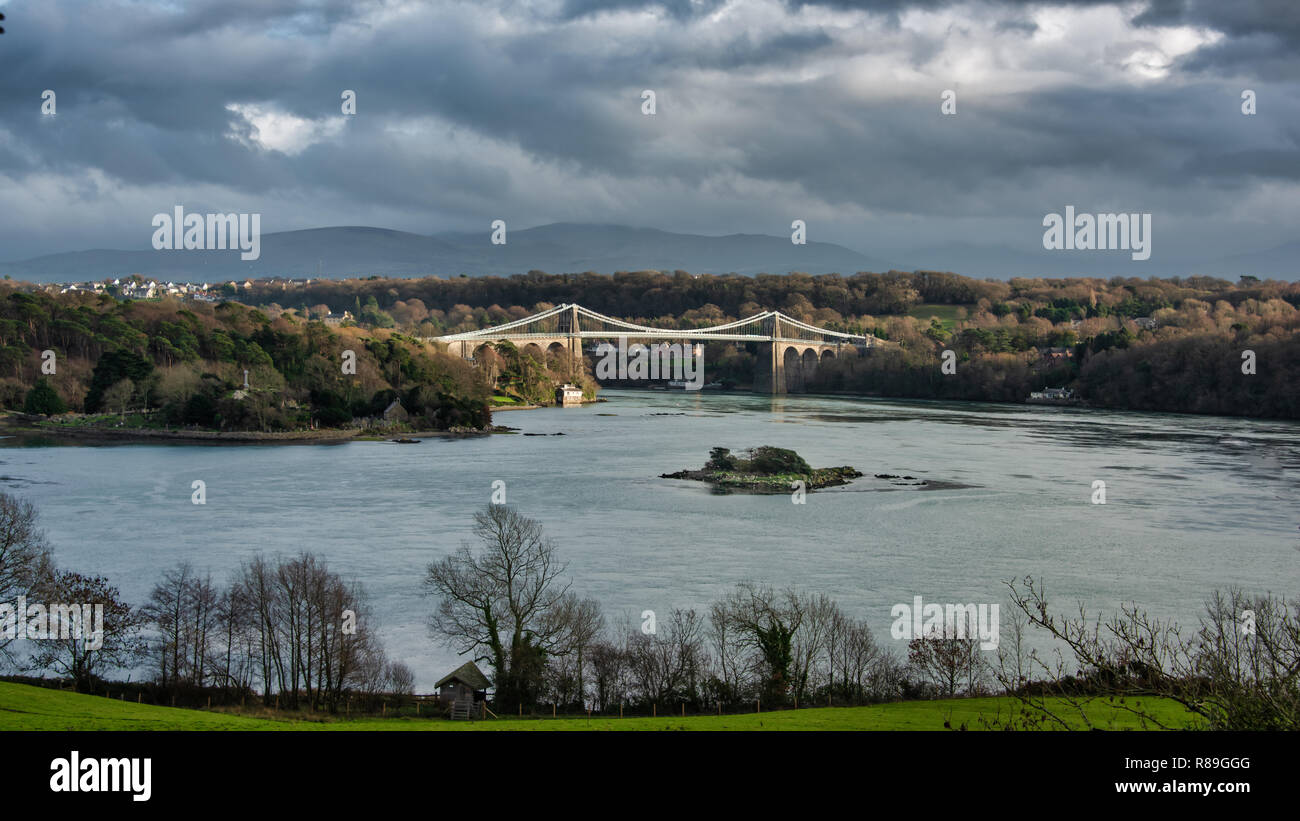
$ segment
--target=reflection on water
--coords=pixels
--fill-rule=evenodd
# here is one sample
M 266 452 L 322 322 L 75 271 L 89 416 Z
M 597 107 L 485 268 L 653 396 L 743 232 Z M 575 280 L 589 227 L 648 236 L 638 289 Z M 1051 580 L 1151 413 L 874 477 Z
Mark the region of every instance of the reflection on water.
M 254 554 L 313 550 L 367 588 L 390 652 L 411 664 L 423 689 L 464 660 L 428 638 L 424 624 L 430 606 L 419 591 L 423 568 L 467 540 L 473 511 L 489 502 L 493 480 L 506 481 L 508 502 L 541 521 L 559 546 L 577 591 L 601 600 L 612 623 L 643 609 L 704 608 L 738 581 L 748 579 L 820 589 L 877 626 L 877 639 L 891 646 L 889 607 L 919 595 L 936 602 L 1005 602 L 1003 581 L 1028 574 L 1044 578 L 1056 602 L 1108 610 L 1138 600 L 1158 615 L 1193 624 L 1206 594 L 1225 585 L 1294 594 L 1299 530 L 1300 424 L 1237 419 L 1102 412 L 1063 408 L 794 396 L 608 391 L 606 404 L 498 414 L 498 421 L 541 436 L 508 435 L 459 440 L 429 440 L 416 449 L 365 441 L 332 446 L 29 446 L 29 441 L 3 440 L 1 487 L 35 501 L 60 563 L 80 571 L 106 574 L 134 602 L 144 601 L 162 569 L 187 559 L 220 579 Z M 801 506 L 784 495 L 716 494 L 698 483 L 658 478 L 659 474 L 702 465 L 713 445 L 737 450 L 764 444 L 793 448 L 815 466 L 852 465 L 868 475 L 850 485 L 809 493 Z M 926 489 L 892 486 L 874 473 L 916 476 L 930 483 Z M 1107 505 L 1090 504 L 1092 481 L 1107 482 Z M 191 481 L 207 484 L 207 505 L 191 505 Z

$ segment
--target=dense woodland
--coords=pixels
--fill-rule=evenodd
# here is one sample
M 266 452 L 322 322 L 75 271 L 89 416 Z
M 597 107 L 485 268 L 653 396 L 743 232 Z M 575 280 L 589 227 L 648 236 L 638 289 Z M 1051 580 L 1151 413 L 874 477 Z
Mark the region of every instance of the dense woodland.
M 903 397 L 1019 402 L 1044 387 L 1071 387 L 1082 401 L 1101 407 L 1300 419 L 1300 283 L 1209 278 L 980 280 L 934 272 L 807 276 L 696 276 L 680 271 L 566 275 L 531 274 L 511 278 L 319 281 L 292 287 L 266 282 L 238 290 L 238 303 L 125 300 L 82 292 L 57 295 L 14 282 L 0 284 L 0 406 L 35 413 L 112 413 L 156 426 L 272 431 L 367 425 L 398 399 L 413 429 L 484 428 L 492 396 L 528 403 L 551 403 L 556 385 L 570 380 L 595 393 L 588 371 L 551 356 L 536 359 L 505 342 L 478 368 L 420 339 L 512 321 L 569 301 L 641 324 L 664 327 L 705 327 L 773 309 L 827 329 L 872 334 L 884 343 L 861 354 L 848 348 L 820 365 L 801 387 L 808 391 Z M 711 343 L 705 351 L 706 379 L 744 387 L 752 382 L 758 351 L 754 344 Z M 357 320 L 330 327 L 319 319 L 345 310 Z M 956 373 L 941 372 L 943 351 L 955 352 Z M 356 353 L 356 374 L 343 373 L 343 352 Z M 44 371 L 43 352 L 54 351 L 56 373 Z M 242 390 L 246 368 L 251 390 Z
M 397 399 L 407 415 L 402 424 L 419 429 L 482 428 L 491 422 L 486 399 L 495 388 L 463 360 L 392 331 L 332 327 L 282 314 L 275 317 L 238 303 L 183 303 L 177 300 L 122 301 L 106 295 L 72 294 L 55 295 L 6 285 L 0 292 L 0 403 L 7 408 L 47 415 L 68 411 L 117 416 L 124 422 L 153 427 L 278 431 L 359 425 L 378 418 Z M 544 370 L 528 383 L 536 394 L 553 382 Z M 520 375 L 509 369 L 519 356 L 506 360 L 505 382 Z M 355 368 L 348 369 L 346 351 L 355 353 Z
M 549 275 L 539 272 L 507 278 L 319 280 L 290 291 L 279 285 L 260 285 L 240 291 L 240 298 L 272 314 L 287 310 L 312 315 L 349 309 L 364 325 L 429 336 L 487 327 L 568 302 L 638 323 L 663 327 L 702 327 L 773 309 L 827 329 L 872 334 L 889 343 L 863 357 L 846 356 L 820 371 L 805 389 L 903 397 L 1017 401 L 1044 387 L 1071 387 L 1086 402 L 1103 407 L 1300 419 L 1300 284 L 1243 277 L 1236 283 L 1210 277 L 1157 279 L 1093 278 L 982 280 L 937 272 L 838 275 L 722 276 L 646 271 L 614 274 Z M 705 351 L 706 378 L 747 384 L 752 378 L 756 349 L 717 344 Z M 953 350 L 959 362 L 956 374 L 944 375 L 938 365 L 943 350 Z M 1243 352 L 1255 352 L 1255 374 L 1243 373 Z M 1048 355 L 1049 348 L 1068 348 L 1066 354 Z

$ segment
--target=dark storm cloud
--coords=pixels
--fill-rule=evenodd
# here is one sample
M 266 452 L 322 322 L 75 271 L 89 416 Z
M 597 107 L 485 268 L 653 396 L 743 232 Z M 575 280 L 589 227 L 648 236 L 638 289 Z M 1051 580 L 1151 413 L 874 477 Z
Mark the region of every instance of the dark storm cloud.
M 1138 26 L 1162 26 L 1191 25 L 1204 26 L 1237 38 L 1263 34 L 1289 44 L 1300 42 L 1300 4 L 1292 0 L 1151 0 L 1144 6 L 1139 6 L 1131 21 Z M 793 7 L 814 6 L 892 15 L 909 10 L 937 10 L 965 4 L 966 0 L 788 0 Z M 1056 0 L 1050 3 L 1039 0 L 991 0 L 991 4 L 1011 9 L 1069 6 L 1084 8 L 1114 5 L 1113 0 Z
M 1291 0 L 1233 0 L 1229 3 L 1218 0 L 1153 0 L 1148 7 L 1133 19 L 1136 24 L 1165 26 L 1186 24 L 1201 25 L 1220 31 L 1234 38 L 1262 34 L 1270 35 L 1292 42 L 1300 41 L 1300 5 Z
M 1300 4 L 1292 0 L 1235 0 L 1231 3 L 1212 0 L 1157 0 L 1133 19 L 1137 25 L 1190 25 L 1203 26 L 1226 34 L 1224 41 L 1198 50 L 1181 61 L 1180 66 L 1184 71 L 1208 74 L 1229 72 L 1276 81 L 1294 82 L 1300 75 Z
M 1059 56 L 1039 46 L 1019 78 L 1001 65 L 1041 35 L 1036 3 L 989 2 L 937 29 L 907 27 L 908 10 L 955 14 L 949 0 L 789 3 L 658 2 L 428 3 L 275 0 L 183 4 L 22 4 L 21 24 L 0 45 L 0 206 L 18 211 L 0 230 L 0 259 L 98 245 L 140 244 L 137 226 L 177 201 L 200 200 L 214 208 L 264 210 L 264 231 L 358 221 L 425 232 L 483 224 L 502 213 L 526 222 L 593 221 L 724 232 L 779 230 L 791 211 L 820 214 L 832 241 L 848 242 L 861 215 L 931 218 L 926 232 L 1043 202 L 1058 208 L 1067 197 L 1140 198 L 1192 215 L 1226 210 L 1268 182 L 1294 188 L 1300 108 L 1294 90 L 1274 81 L 1294 60 L 1282 46 L 1295 27 L 1263 25 L 1286 10 L 1260 2 L 1225 11 L 1199 2 L 1123 8 L 1135 26 L 1104 45 L 1104 73 L 1075 65 L 1085 45 L 1066 38 Z M 1153 47 L 1154 26 L 1202 25 L 1224 36 L 1172 61 L 1166 80 L 1138 81 L 1115 65 Z M 1216 77 L 1215 64 L 1257 78 L 1265 117 L 1245 118 L 1238 111 L 1241 83 Z M 975 67 L 987 80 L 946 69 L 972 46 L 992 49 Z M 939 92 L 951 86 L 959 91 L 959 116 L 940 116 Z M 58 117 L 39 116 L 40 94 L 46 87 L 58 91 Z M 358 92 L 358 116 L 343 121 L 339 107 L 343 88 Z M 656 117 L 640 114 L 642 89 L 658 93 Z M 69 222 L 84 226 L 85 236 L 67 236 Z M 1054 4 L 1098 9 L 1101 1 Z M 917 245 L 926 238 L 898 235 L 895 241 Z
M 674 18 L 682 20 L 701 14 L 710 13 L 722 4 L 722 0 L 565 0 L 560 16 L 565 19 L 573 19 L 598 14 L 602 12 L 661 9 Z

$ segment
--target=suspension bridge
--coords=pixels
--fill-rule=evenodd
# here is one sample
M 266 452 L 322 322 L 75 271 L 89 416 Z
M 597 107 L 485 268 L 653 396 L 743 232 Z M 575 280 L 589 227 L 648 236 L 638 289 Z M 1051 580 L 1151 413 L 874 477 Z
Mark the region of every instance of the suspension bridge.
M 609 317 L 576 304 L 564 304 L 544 312 L 493 327 L 432 338 L 446 345 L 451 353 L 472 360 L 497 342 L 508 341 L 543 362 L 548 356 L 567 355 L 574 364 L 582 361 L 584 340 L 681 340 L 695 342 L 757 343 L 759 354 L 754 376 L 755 392 L 781 393 L 802 391 L 820 364 L 842 355 L 847 347 L 859 350 L 876 346 L 880 340 L 870 335 L 855 335 L 819 328 L 772 310 L 736 321 L 709 327 L 673 329 L 644 326 Z

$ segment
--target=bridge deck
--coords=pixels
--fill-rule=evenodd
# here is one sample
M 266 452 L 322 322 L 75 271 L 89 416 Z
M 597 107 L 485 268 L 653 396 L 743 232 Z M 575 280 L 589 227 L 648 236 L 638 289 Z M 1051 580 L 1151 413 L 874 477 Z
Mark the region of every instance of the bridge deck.
M 668 339 L 700 341 L 779 342 L 795 344 L 832 345 L 850 344 L 870 346 L 877 341 L 874 336 L 850 334 L 818 328 L 774 311 L 769 311 L 744 319 L 705 328 L 679 329 L 652 328 L 612 318 L 574 304 L 565 304 L 540 313 L 494 327 L 425 339 L 444 343 L 457 342 L 572 338 L 589 339 Z M 791 330 L 803 336 L 788 336 Z

